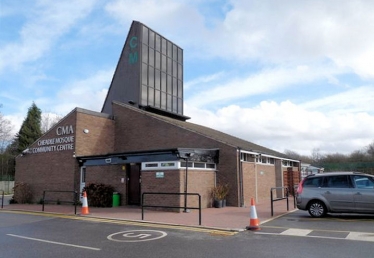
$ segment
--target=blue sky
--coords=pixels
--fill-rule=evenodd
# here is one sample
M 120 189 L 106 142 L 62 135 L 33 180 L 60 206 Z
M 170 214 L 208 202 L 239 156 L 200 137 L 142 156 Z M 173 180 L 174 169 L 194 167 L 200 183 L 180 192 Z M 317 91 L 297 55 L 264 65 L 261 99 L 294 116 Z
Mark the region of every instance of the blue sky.
M 136 1 L 120 0 L 41 1 L 0 0 L 0 102 L 3 106 L 0 111 L 12 123 L 16 134 L 33 101 L 43 112 L 64 116 L 77 106 L 100 112 L 132 20 L 138 20 L 184 49 L 184 114 L 191 117 L 189 121 L 211 127 L 278 151 L 290 150 L 309 156 L 315 148 L 324 154 L 337 152 L 347 154 L 365 147 L 374 141 L 374 68 L 374 5 L 373 1 L 309 1 L 290 0 L 286 1 L 248 0 L 140 0 Z

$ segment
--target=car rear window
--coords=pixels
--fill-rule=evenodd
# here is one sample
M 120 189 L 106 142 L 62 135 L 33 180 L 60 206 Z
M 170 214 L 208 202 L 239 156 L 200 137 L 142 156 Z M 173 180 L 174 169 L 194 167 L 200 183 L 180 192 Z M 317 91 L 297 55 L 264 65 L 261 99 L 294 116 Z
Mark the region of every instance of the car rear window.
M 306 179 L 304 185 L 302 186 L 308 188 L 315 187 L 320 187 L 322 186 L 323 178 L 324 177 L 311 177 Z

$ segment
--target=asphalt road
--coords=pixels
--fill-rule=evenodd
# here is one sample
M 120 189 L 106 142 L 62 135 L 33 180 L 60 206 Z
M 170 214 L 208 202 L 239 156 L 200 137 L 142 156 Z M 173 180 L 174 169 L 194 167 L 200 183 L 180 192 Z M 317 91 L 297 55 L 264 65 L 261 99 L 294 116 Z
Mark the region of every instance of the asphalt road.
M 26 257 L 30 258 L 37 257 L 71 258 L 84 257 L 106 257 L 110 258 L 123 257 L 176 257 L 180 258 L 191 257 L 219 258 L 226 257 L 266 257 L 309 258 L 320 257 L 339 258 L 346 257 L 365 258 L 373 256 L 374 248 L 374 216 L 337 216 L 320 219 L 311 219 L 307 213 L 300 211 L 294 212 L 264 224 L 259 231 L 246 231 L 233 234 L 229 232 L 180 227 L 176 228 L 169 226 L 159 226 L 121 221 L 99 219 L 76 216 L 61 216 L 49 214 L 35 215 L 31 213 L 18 213 L 0 210 L 0 256 L 5 258 Z M 354 239 L 345 237 L 353 232 L 366 234 L 366 239 Z

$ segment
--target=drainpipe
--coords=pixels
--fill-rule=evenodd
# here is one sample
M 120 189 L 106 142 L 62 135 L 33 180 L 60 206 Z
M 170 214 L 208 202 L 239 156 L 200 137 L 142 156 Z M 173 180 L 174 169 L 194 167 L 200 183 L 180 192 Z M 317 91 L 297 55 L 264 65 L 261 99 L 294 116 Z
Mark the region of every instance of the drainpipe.
M 258 184 L 257 180 L 258 182 L 257 177 L 258 177 L 257 174 L 258 173 L 257 168 L 257 163 L 255 159 L 255 199 L 257 203 L 258 201 Z M 261 154 L 259 154 L 259 160 L 261 160 Z
M 242 164 L 241 159 L 241 149 L 239 148 L 237 148 L 238 158 L 238 165 L 239 189 L 239 199 L 240 207 L 244 207 L 244 195 L 243 178 Z

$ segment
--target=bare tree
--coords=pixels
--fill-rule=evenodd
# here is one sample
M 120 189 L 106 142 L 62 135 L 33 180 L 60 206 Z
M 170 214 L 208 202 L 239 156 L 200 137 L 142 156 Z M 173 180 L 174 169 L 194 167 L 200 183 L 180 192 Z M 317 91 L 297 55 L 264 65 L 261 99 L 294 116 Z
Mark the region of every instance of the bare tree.
M 373 142 L 366 147 L 368 155 L 371 157 L 369 158 L 374 158 L 374 142 Z
M 12 133 L 13 127 L 10 121 L 3 116 L 1 112 L 0 113 L 0 153 L 3 153 L 7 145 L 8 145 L 12 138 Z
M 323 162 L 328 163 L 343 163 L 348 161 L 348 157 L 346 155 L 338 153 L 333 153 L 335 154 L 327 154 L 327 155 L 323 157 Z
M 41 129 L 43 134 L 45 133 L 57 123 L 61 120 L 62 117 L 56 114 L 49 112 L 44 112 L 43 114 L 42 112 Z
M 361 150 L 355 150 L 357 151 L 353 151 L 349 156 L 349 161 L 352 162 L 362 162 L 367 160 L 367 156 L 365 152 Z
M 318 164 L 320 162 L 323 157 L 324 156 L 320 153 L 320 149 L 318 148 L 314 148 L 312 151 L 311 160 L 312 158 L 313 163 Z

